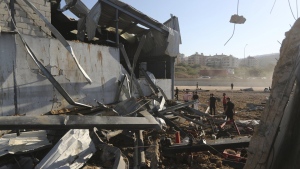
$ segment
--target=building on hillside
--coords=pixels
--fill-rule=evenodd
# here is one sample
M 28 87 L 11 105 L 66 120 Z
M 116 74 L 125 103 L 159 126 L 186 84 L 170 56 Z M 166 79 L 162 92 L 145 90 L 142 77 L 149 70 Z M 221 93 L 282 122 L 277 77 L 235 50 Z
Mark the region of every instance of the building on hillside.
M 229 55 L 223 55 L 225 54 L 217 55 L 216 53 L 216 55 L 208 57 L 206 57 L 206 66 L 217 68 L 223 68 L 227 69 L 230 68 L 234 68 L 238 67 L 239 59 L 234 57 L 231 55 L 227 56 Z
M 238 67 L 239 63 L 239 59 L 234 57 L 231 55 L 223 57 L 221 62 L 222 68 L 234 68 Z
M 187 63 L 190 65 L 197 64 L 201 66 L 205 66 L 206 64 L 206 56 L 203 55 L 203 53 L 199 54 L 198 53 L 197 51 L 195 54 L 188 57 L 187 59 Z
M 185 61 L 185 55 L 184 54 L 180 54 L 176 57 L 175 61 L 175 65 L 178 65 L 180 63 L 184 63 Z
M 258 67 L 259 65 L 259 64 L 258 60 L 254 57 L 249 56 L 246 58 L 241 60 L 239 65 L 241 66 L 252 67 Z

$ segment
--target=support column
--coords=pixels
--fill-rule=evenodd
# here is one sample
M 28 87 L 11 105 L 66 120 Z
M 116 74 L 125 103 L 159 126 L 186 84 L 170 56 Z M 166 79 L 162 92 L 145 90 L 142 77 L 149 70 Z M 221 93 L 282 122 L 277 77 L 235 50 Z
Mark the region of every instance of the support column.
M 15 8 L 14 3 L 15 5 L 15 0 L 10 0 L 9 6 L 10 8 L 11 18 L 12 16 L 11 21 L 11 25 L 10 26 L 12 31 L 16 30 L 15 29 L 15 24 L 14 26 L 13 22 L 16 23 L 15 20 L 14 16 L 15 14 Z
M 118 28 L 118 24 L 119 18 L 118 20 L 119 15 L 119 11 L 120 10 L 116 9 L 116 14 L 115 18 L 116 26 L 116 47 L 119 47 L 119 35 Z
M 171 80 L 171 99 L 174 99 L 174 86 L 175 72 L 175 66 L 174 68 L 175 61 L 175 57 L 170 57 L 170 66 Z

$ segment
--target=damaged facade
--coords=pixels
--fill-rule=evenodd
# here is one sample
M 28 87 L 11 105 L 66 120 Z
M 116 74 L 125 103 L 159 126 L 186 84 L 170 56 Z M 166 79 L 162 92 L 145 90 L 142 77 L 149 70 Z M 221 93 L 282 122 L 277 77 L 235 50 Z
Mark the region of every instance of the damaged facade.
M 278 105 L 279 117 L 274 117 L 277 126 L 276 130 L 272 129 L 273 123 L 267 120 L 268 114 L 264 115 L 254 139 L 248 136 L 253 134 L 253 128 L 258 122 L 235 121 L 232 126 L 228 126 L 223 115 L 213 117 L 190 107 L 194 102 L 181 103 L 172 101 L 174 85 L 174 61 L 179 52 L 179 46 L 181 42 L 178 18 L 174 16 L 164 23 L 160 23 L 121 1 L 111 0 L 100 0 L 89 10 L 81 0 L 65 0 L 66 6 L 60 6 L 61 0 L 42 1 L 36 0 L 0 0 L 0 80 L 1 84 L 0 101 L 0 132 L 3 136 L 0 140 L 1 158 L 14 157 L 8 160 L 0 160 L 0 168 L 88 168 L 87 161 L 102 168 L 158 168 L 167 163 L 163 158 L 170 158 L 169 162 L 171 167 L 176 160 L 185 164 L 186 167 L 207 168 L 221 168 L 226 163 L 241 169 L 245 164 L 247 153 L 246 149 L 251 141 L 246 168 L 253 168 L 253 163 L 260 168 L 267 168 L 280 165 L 278 159 L 287 154 L 282 145 L 290 142 L 292 136 L 279 132 L 280 123 L 287 125 L 290 113 L 285 116 L 279 113 L 297 109 L 295 102 L 290 102 L 286 109 L 288 97 Z M 289 81 L 285 77 L 274 76 L 271 96 L 278 93 L 282 96 L 289 95 L 296 80 L 294 75 Z M 286 72 L 298 71 L 298 55 L 294 55 L 276 68 L 279 76 L 281 66 L 286 68 L 285 64 L 297 63 Z M 275 110 L 270 108 L 277 101 L 271 97 L 264 112 Z M 69 9 L 78 19 L 69 18 L 62 13 Z M 294 101 L 298 99 L 297 95 L 298 89 L 295 85 Z M 287 86 L 285 93 L 280 93 L 282 89 L 281 85 Z M 170 135 L 175 135 L 176 144 L 171 141 Z M 205 135 L 209 134 L 212 140 L 205 140 Z M 226 160 L 219 158 L 216 154 L 222 154 Z M 228 148 L 237 149 L 233 154 Z M 300 165 L 291 162 L 292 167 Z M 285 82 L 276 86 L 277 81 Z M 274 147 L 280 151 L 275 153 Z
M 16 33 L 13 22 L 9 16 L 9 11 L 14 19 L 18 30 L 30 49 L 37 59 L 49 72 L 70 97 L 73 101 L 92 106 L 98 105 L 94 100 L 106 104 L 114 103 L 117 90 L 122 79 L 126 75 L 127 79 L 124 85 L 137 79 L 142 93 L 131 87 L 133 96 L 140 97 L 149 95 L 153 93 L 140 70 L 142 68 L 154 75 L 156 85 L 160 86 L 169 98 L 173 97 L 172 91 L 174 83 L 174 59 L 179 51 L 180 38 L 178 21 L 177 17 L 172 17 L 166 24 L 162 24 L 150 18 L 126 4 L 119 1 L 98 1 L 92 9 L 88 9 L 81 1 L 66 1 L 68 7 L 80 20 L 70 19 L 61 12 L 64 8 L 60 6 L 60 1 L 14 1 L 7 2 L 1 1 L 1 37 L 0 41 L 1 47 L 1 102 L 0 106 L 2 115 L 11 115 L 15 112 L 13 95 L 14 84 L 17 88 L 17 102 L 19 114 L 38 115 L 53 110 L 65 108 L 70 106 L 70 101 L 64 98 L 61 93 L 54 89 L 55 85 L 51 84 L 28 53 L 20 37 Z M 120 101 L 130 97 L 125 94 L 127 89 L 123 89 L 120 95 Z M 54 27 L 51 32 L 43 18 L 51 23 Z M 32 4 L 42 14 L 41 18 L 28 3 Z M 131 78 L 130 73 L 135 73 L 135 79 Z M 126 59 L 132 64 L 129 66 Z M 15 73 L 13 77 L 13 66 Z M 124 59 L 124 55 L 129 58 Z

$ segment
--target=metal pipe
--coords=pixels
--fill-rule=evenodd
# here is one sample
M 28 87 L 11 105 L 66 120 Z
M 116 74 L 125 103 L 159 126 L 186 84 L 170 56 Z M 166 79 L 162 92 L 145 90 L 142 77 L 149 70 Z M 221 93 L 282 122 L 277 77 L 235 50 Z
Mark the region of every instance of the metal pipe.
M 116 9 L 116 14 L 115 18 L 116 26 L 116 47 L 119 47 L 119 34 L 118 30 L 119 30 L 118 26 L 120 25 L 118 25 L 119 19 L 119 11 L 120 10 Z
M 114 129 L 118 130 L 119 129 L 139 130 L 150 129 L 154 129 L 161 130 L 161 127 L 154 117 L 150 115 L 146 115 L 145 117 L 130 117 L 108 116 L 79 116 L 75 115 L 65 116 L 58 116 L 52 115 L 48 116 L 47 115 L 43 116 L 0 116 L 0 130 L 15 129 L 20 129 L 18 128 L 27 129 L 45 129 L 49 130 L 54 129 L 91 129 L 95 127 L 103 129 L 110 129 L 110 130 Z
M 15 13 L 15 9 L 14 4 L 15 4 L 15 0 L 10 0 L 9 5 L 11 12 L 10 11 L 11 15 L 11 22 L 16 23 L 15 20 L 15 15 L 14 17 Z M 11 30 L 14 31 L 16 27 L 15 26 L 14 24 L 9 25 L 11 26 Z
M 17 92 L 17 84 L 15 70 L 15 64 L 13 61 L 13 76 L 14 90 L 14 99 L 15 113 L 16 116 L 19 115 L 18 109 L 18 105 Z M 20 137 L 20 131 L 18 128 L 16 132 L 18 137 L 19 135 Z
M 248 44 L 246 44 L 244 48 L 244 62 L 245 66 L 246 64 L 245 61 L 246 63 L 245 56 L 245 50 Z
M 171 73 L 171 98 L 174 99 L 174 86 L 175 82 L 174 84 L 175 72 L 174 74 L 175 70 L 175 66 L 174 68 L 175 61 L 175 57 L 170 57 L 170 67 L 171 71 L 170 69 Z

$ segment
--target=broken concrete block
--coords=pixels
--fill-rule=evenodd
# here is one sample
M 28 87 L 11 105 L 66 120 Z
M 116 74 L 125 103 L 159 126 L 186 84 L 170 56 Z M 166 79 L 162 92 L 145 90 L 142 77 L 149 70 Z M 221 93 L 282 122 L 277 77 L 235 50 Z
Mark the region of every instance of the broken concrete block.
M 96 152 L 96 148 L 89 135 L 89 130 L 85 129 L 73 129 L 66 133 L 60 140 L 49 152 L 41 161 L 41 162 L 35 167 L 39 169 L 62 168 L 78 168 L 82 167 L 85 162 Z
M 246 20 L 247 19 L 242 16 L 236 15 L 237 14 L 233 15 L 232 14 L 230 21 L 230 23 L 240 24 L 244 24 Z

